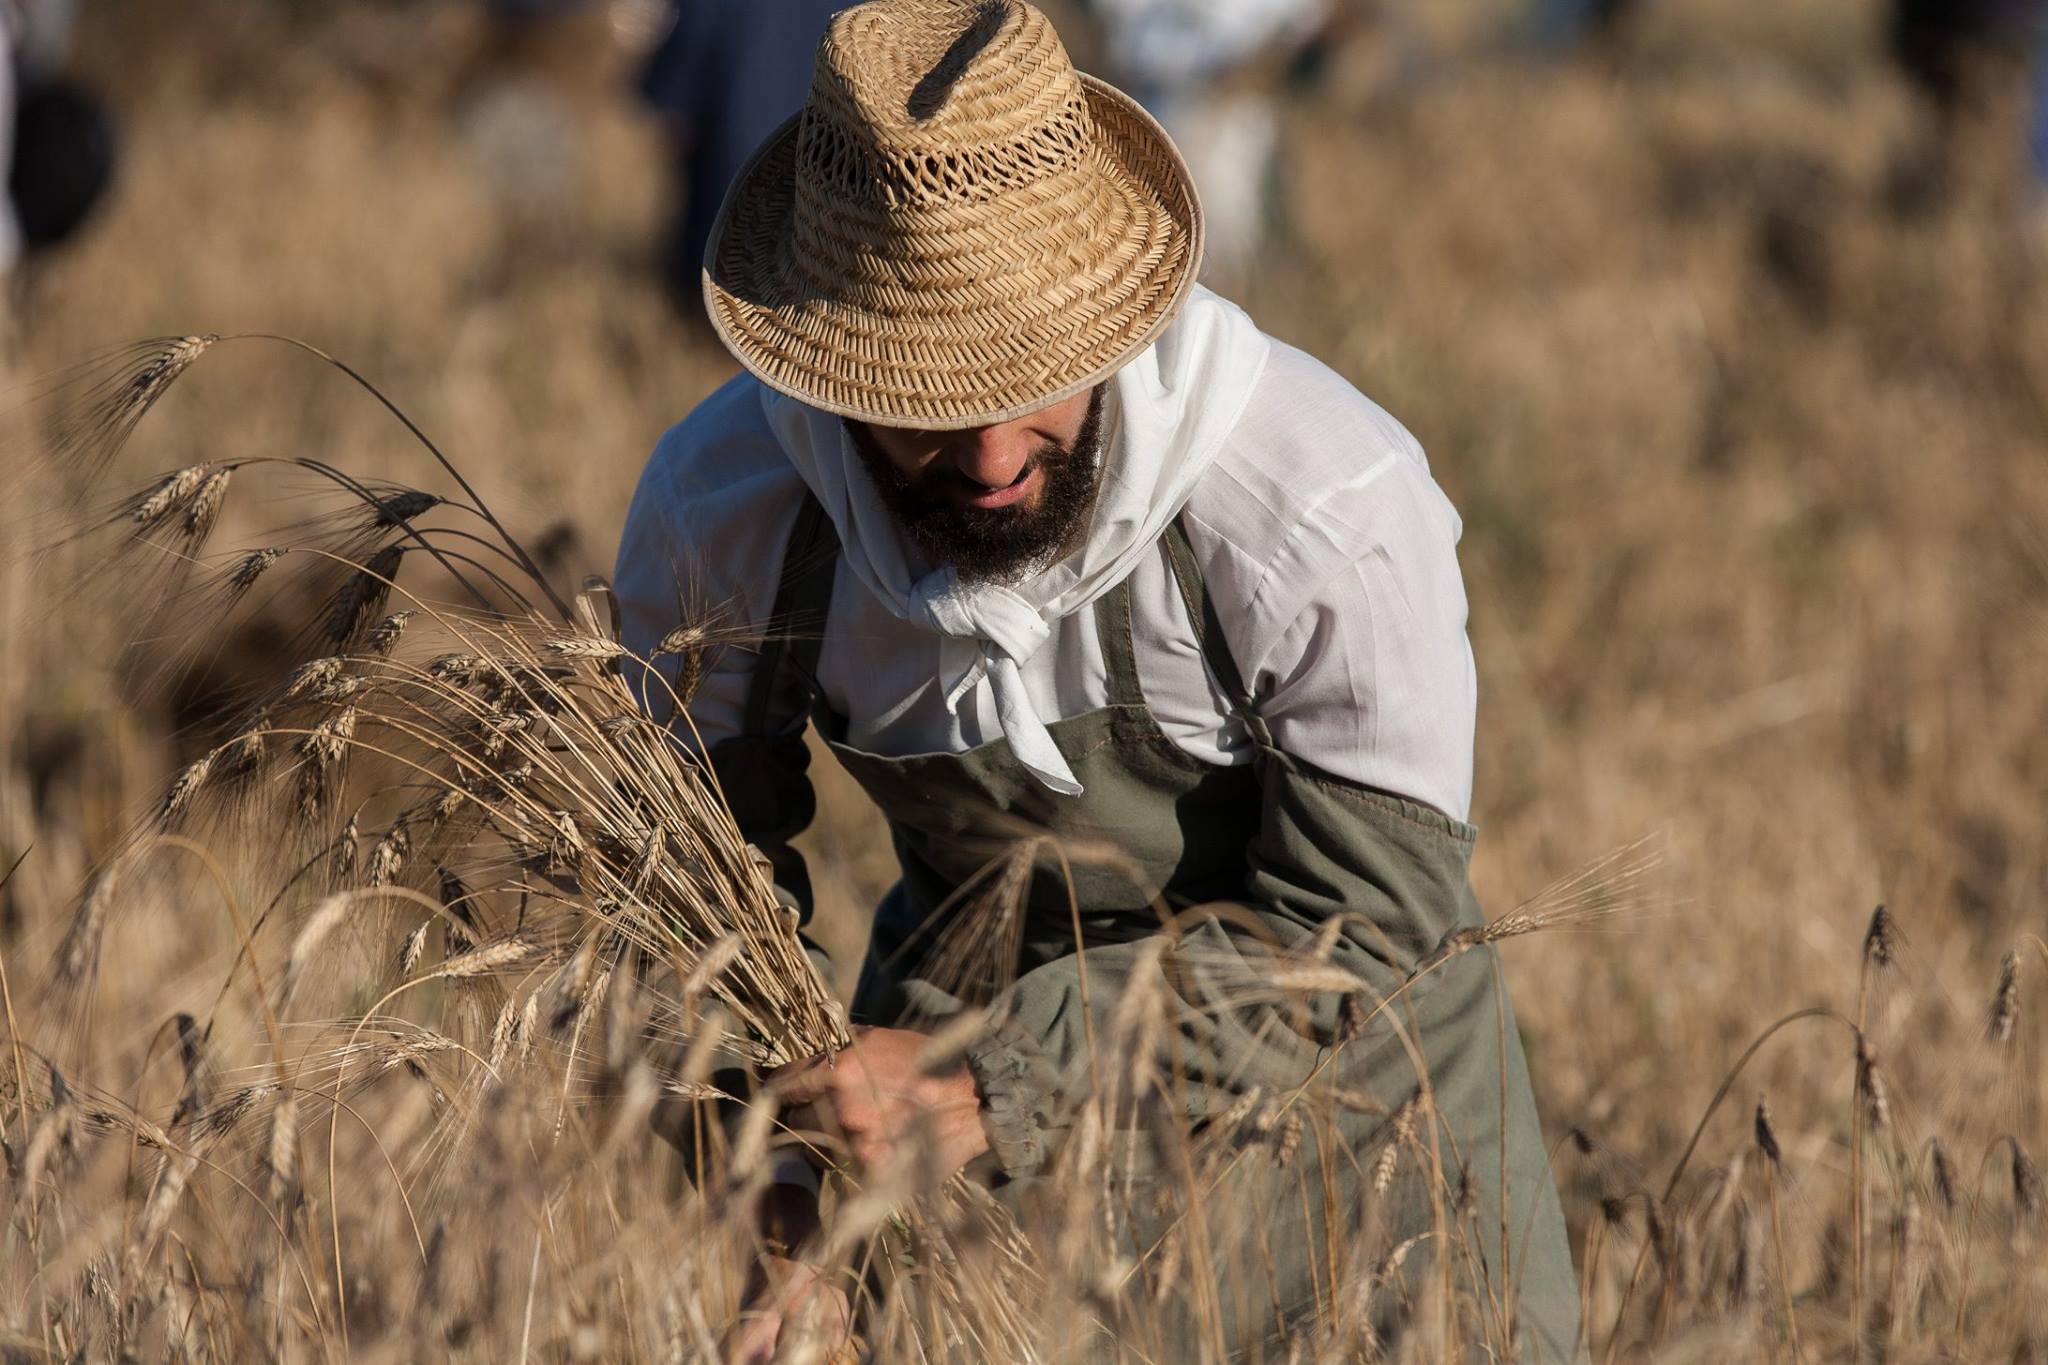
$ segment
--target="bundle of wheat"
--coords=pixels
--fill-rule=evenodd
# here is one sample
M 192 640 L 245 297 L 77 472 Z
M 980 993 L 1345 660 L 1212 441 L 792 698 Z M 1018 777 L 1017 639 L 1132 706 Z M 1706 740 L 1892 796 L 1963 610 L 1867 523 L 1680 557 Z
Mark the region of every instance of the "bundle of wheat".
M 660 966 L 727 1007 L 735 1036 L 762 1062 L 812 1055 L 843 1040 L 843 1028 L 708 776 L 679 735 L 650 724 L 627 677 L 661 679 L 614 640 L 603 584 L 593 581 L 567 605 L 445 458 L 465 496 L 449 499 L 414 488 L 363 484 L 318 459 L 189 466 L 162 476 L 102 519 L 177 585 L 164 594 L 178 613 L 215 622 L 262 591 L 310 598 L 314 622 L 288 672 L 237 715 L 217 742 L 173 778 L 153 819 L 87 898 L 59 957 L 61 981 L 80 985 L 126 867 L 178 831 L 231 828 L 240 843 L 304 853 L 273 891 L 273 907 L 305 915 L 277 982 L 282 1006 L 335 922 L 385 907 L 402 923 L 401 985 L 517 974 L 558 1009 L 549 1026 L 560 1030 L 588 1011 L 615 968 Z M 297 540 L 209 557 L 207 542 L 238 471 L 268 463 L 326 479 L 344 506 L 298 525 Z M 66 427 L 66 442 L 103 463 L 168 384 L 221 339 L 194 336 L 156 346 L 123 382 L 100 389 Z M 664 644 L 694 677 L 705 651 L 744 643 L 708 621 Z M 413 563 L 429 563 L 468 600 L 439 602 L 399 580 Z M 424 965 L 429 928 L 441 925 L 439 965 Z M 440 524 L 463 516 L 483 527 Z
M 218 987 L 221 1001 L 242 988 L 266 1028 L 270 1056 L 237 1086 L 215 1094 L 190 1086 L 166 1128 L 113 1100 L 92 1107 L 89 1126 L 124 1132 L 166 1153 L 127 1252 L 137 1272 L 201 1162 L 267 1110 L 266 1184 L 280 1229 L 295 1206 L 297 1129 L 323 1112 L 332 1126 L 356 1099 L 398 1069 L 426 1080 L 441 1114 L 422 1144 L 442 1181 L 480 1137 L 479 1111 L 525 1091 L 562 1126 L 610 1106 L 644 1121 L 655 1104 L 713 1098 L 707 1076 L 720 1058 L 770 1066 L 845 1045 L 845 1023 L 686 736 L 650 722 L 632 680 L 662 678 L 618 644 L 602 582 L 564 600 L 455 468 L 406 422 L 461 490 L 457 497 L 359 481 L 318 458 L 251 460 L 176 469 L 91 517 L 75 535 L 102 540 L 122 594 L 154 619 L 205 623 L 186 644 L 205 649 L 237 613 L 292 604 L 308 623 L 276 681 L 234 712 L 215 741 L 173 777 L 154 812 L 95 877 L 56 950 L 40 1007 L 75 1029 L 90 1017 L 102 944 L 117 916 L 179 858 L 197 856 L 212 873 L 245 947 Z M 76 466 L 100 470 L 168 387 L 225 338 L 197 335 L 130 349 L 58 389 L 53 448 Z M 313 477 L 327 494 L 298 495 L 315 512 L 258 546 L 219 555 L 208 543 L 234 486 L 264 472 Z M 16 1038 L 20 1103 L 40 1090 L 49 1104 L 31 1190 L 73 1132 L 73 1092 L 54 1063 L 35 1085 Z M 680 713 L 707 652 L 749 643 L 708 612 L 660 647 L 680 656 L 682 685 L 667 698 Z M 378 999 L 308 1031 L 300 1021 L 362 983 L 349 964 L 366 956 L 384 964 Z M 344 1307 L 342 1209 L 334 1204 L 335 1302 Z M 431 1025 L 397 1018 L 392 1006 L 431 997 Z

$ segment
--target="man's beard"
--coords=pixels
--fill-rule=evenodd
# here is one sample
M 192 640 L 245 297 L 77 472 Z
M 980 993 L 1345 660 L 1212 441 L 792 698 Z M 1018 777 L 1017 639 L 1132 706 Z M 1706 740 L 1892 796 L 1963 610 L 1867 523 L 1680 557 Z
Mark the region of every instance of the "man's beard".
M 1100 479 L 1104 385 L 1092 392 L 1083 425 L 1069 446 L 1048 441 L 1030 456 L 1021 480 L 1034 468 L 1043 472 L 1043 485 L 1035 506 L 985 508 L 953 504 L 933 485 L 956 476 L 944 474 L 921 479 L 905 475 L 893 465 L 862 424 L 848 420 L 847 428 L 885 506 L 921 554 L 934 566 L 951 566 L 964 582 L 1009 582 L 1052 562 L 1077 543 L 1096 500 Z

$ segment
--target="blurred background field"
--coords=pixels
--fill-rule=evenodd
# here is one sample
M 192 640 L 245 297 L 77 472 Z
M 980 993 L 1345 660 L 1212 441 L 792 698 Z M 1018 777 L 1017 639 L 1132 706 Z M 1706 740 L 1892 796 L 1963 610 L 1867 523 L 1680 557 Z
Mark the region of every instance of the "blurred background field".
M 2018 160 L 2018 96 L 1978 111 L 1944 176 L 1926 171 L 1934 116 L 1884 55 L 1884 9 L 1869 0 L 1667 0 L 1604 43 L 1541 59 L 1505 39 L 1519 11 L 1505 0 L 1388 4 L 1332 41 L 1315 80 L 1285 87 L 1273 235 L 1227 286 L 1268 330 L 1323 357 L 1415 431 L 1459 510 L 1482 694 L 1475 810 L 1480 897 L 1497 912 L 1622 845 L 1657 836 L 1661 910 L 1588 935 L 1540 935 L 1505 948 L 1538 1096 L 1554 1139 L 1581 1127 L 1662 1182 L 1734 1056 L 1772 1019 L 1810 1003 L 1855 1010 L 1866 924 L 1884 901 L 1905 938 L 1874 1034 L 1916 1134 L 2012 1132 L 2040 1152 L 2039 1051 L 1983 1044 L 1999 959 L 2048 918 L 2048 238 Z M 605 571 L 637 472 L 659 433 L 733 371 L 722 351 L 676 317 L 659 283 L 658 239 L 670 202 L 662 129 L 626 93 L 650 16 L 626 4 L 508 35 L 462 3 L 101 2 L 83 14 L 75 59 L 116 108 L 123 154 L 110 198 L 76 243 L 19 271 L 8 368 L 23 386 L 109 346 L 151 335 L 266 330 L 307 339 L 366 372 L 446 447 L 564 584 Z M 120 651 L 120 620 L 82 609 L 28 571 L 37 518 L 11 515 L 0 581 L 0 864 L 34 850 L 0 894 L 0 947 L 18 989 L 50 956 L 80 883 L 202 741 L 192 728 L 282 645 L 259 624 L 153 687 Z M 277 353 L 224 351 L 168 397 L 128 450 L 122 480 L 231 454 L 317 453 L 358 473 L 427 478 L 388 420 L 316 365 Z M 1702 1140 L 1709 1161 L 1748 1150 L 1750 1110 L 1767 1094 L 1798 1191 L 1791 1207 L 1801 1284 L 1824 1285 L 1838 1248 L 1854 1060 L 1833 1038 L 1789 1034 L 1760 1054 Z M 95 1062 L 111 1085 L 137 1063 L 117 1024 L 148 1032 L 176 1009 L 204 1009 L 235 936 L 215 909 L 128 919 L 106 948 Z M 812 861 L 826 942 L 849 971 L 889 862 L 859 794 L 826 774 Z M 2019 1292 L 1971 1332 L 1981 1354 L 2048 1347 L 2038 1306 Z M 1576 1237 L 1602 1218 L 1600 1172 L 1568 1150 L 1557 1161 Z M 16 463 L 14 512 L 62 506 L 66 478 Z M 1985 1198 L 2025 1247 L 2021 1202 L 1994 1179 Z M 2023 995 L 2048 960 L 2027 950 Z

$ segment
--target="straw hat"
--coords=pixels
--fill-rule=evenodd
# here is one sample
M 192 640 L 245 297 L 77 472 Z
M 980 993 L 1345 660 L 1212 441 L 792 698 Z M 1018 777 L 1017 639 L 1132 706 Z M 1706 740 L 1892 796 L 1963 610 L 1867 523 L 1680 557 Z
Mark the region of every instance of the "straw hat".
M 712 324 L 739 361 L 769 386 L 823 411 L 902 428 L 951 429 L 1010 420 L 1094 386 L 1153 340 L 1182 304 L 1197 274 L 1203 236 L 1201 213 L 1187 168 L 1165 133 L 1130 97 L 1075 70 L 1045 15 L 1021 0 L 873 0 L 836 14 L 820 46 L 808 104 L 756 152 L 727 195 L 706 252 L 705 295 Z

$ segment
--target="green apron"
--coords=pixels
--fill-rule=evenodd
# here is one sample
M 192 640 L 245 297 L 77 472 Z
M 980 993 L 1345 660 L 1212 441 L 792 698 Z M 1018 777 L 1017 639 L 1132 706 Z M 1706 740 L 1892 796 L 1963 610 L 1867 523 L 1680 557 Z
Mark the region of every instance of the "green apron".
M 1409 1239 L 1454 1226 L 1453 1271 L 1492 1324 L 1465 1334 L 1498 1342 L 1510 1317 L 1523 1361 L 1573 1357 L 1578 1305 L 1569 1252 L 1514 1021 L 1490 947 L 1463 953 L 1424 977 L 1332 1060 L 1345 1026 L 1343 996 L 1323 990 L 1302 1010 L 1217 1010 L 1204 987 L 1228 961 L 1257 982 L 1337 916 L 1349 916 L 1328 958 L 1363 980 L 1365 1001 L 1388 998 L 1449 933 L 1484 923 L 1466 876 L 1474 829 L 1423 805 L 1339 779 L 1272 745 L 1221 631 L 1180 523 L 1161 538 L 1209 668 L 1233 699 L 1256 746 L 1253 762 L 1225 767 L 1187 753 L 1163 733 L 1144 700 L 1135 662 L 1128 581 L 1097 600 L 1093 611 L 1107 673 L 1107 705 L 1048 727 L 1085 791 L 1071 798 L 1043 788 L 999 739 L 963 752 L 882 757 L 845 744 L 845 723 L 821 703 L 814 677 L 839 549 L 832 523 L 809 498 L 793 532 L 775 609 L 776 636 L 757 665 L 746 735 L 713 753 L 743 829 L 775 863 L 780 889 L 807 916 L 809 882 L 787 841 L 812 814 L 800 731 L 771 733 L 776 707 L 806 696 L 829 747 L 889 820 L 904 877 L 879 910 L 852 1013 L 857 1023 L 896 1024 L 913 1008 L 928 1022 L 959 1002 L 921 974 L 921 956 L 946 936 L 947 898 L 1035 834 L 1067 847 L 1113 847 L 1116 859 L 1037 857 L 1023 885 L 1017 953 L 999 1032 L 971 1054 L 1001 1172 L 995 1192 L 1029 1224 L 1088 1074 L 1090 1042 L 1109 1037 L 1123 989 L 1140 969 L 1168 1000 L 1155 1058 L 1188 1121 L 1258 1129 L 1261 1097 L 1290 1093 L 1316 1072 L 1309 1095 L 1337 1098 L 1283 1156 L 1219 1161 L 1227 1175 L 1200 1201 L 1207 1254 L 1230 1289 L 1222 1303 L 1168 1284 L 1166 1340 L 1121 1339 L 1124 1349 L 1150 1359 L 1190 1359 L 1190 1341 L 1222 1341 L 1243 1358 L 1276 1358 L 1317 1306 L 1364 1293 L 1370 1264 L 1333 1283 L 1327 1209 L 1374 1229 L 1381 1250 L 1371 1314 L 1382 1335 L 1403 1331 L 1405 1311 L 1427 1298 L 1438 1255 Z M 1161 1236 L 1186 1218 L 1190 1170 L 1159 1170 L 1157 1191 L 1118 1225 L 1126 1256 L 1156 1268 Z M 1424 1055 L 1436 1122 L 1416 1121 L 1418 1077 L 1400 1030 Z M 1179 917 L 1161 959 L 1162 912 L 1227 901 L 1241 910 Z M 1434 1206 L 1416 1171 L 1429 1165 L 1432 1135 L 1446 1193 Z M 1373 1181 L 1390 1160 L 1402 1179 Z

